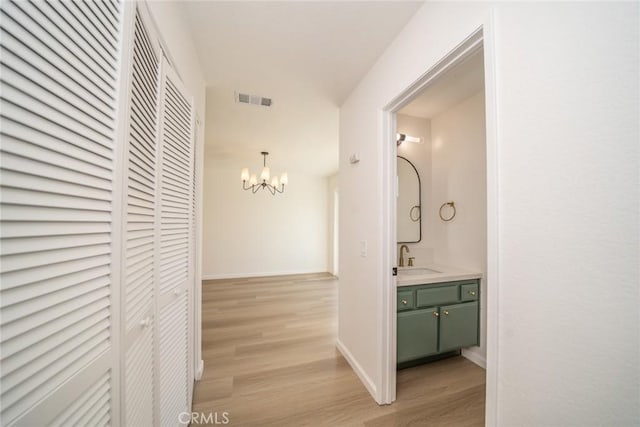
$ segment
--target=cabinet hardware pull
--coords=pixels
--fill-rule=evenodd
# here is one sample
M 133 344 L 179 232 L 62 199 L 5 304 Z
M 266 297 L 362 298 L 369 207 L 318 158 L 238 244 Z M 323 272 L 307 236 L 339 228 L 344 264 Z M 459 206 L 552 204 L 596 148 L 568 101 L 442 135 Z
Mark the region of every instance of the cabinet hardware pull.
M 476 294 L 476 292 L 474 291 L 469 291 L 469 293 L 471 296 L 475 296 Z
M 437 312 L 433 312 L 434 317 L 439 317 L 439 313 Z
M 446 309 L 444 312 L 445 317 L 446 316 L 450 314 L 449 313 Z
M 403 305 L 407 305 L 408 303 L 408 301 L 404 299 L 401 300 L 401 301 Z

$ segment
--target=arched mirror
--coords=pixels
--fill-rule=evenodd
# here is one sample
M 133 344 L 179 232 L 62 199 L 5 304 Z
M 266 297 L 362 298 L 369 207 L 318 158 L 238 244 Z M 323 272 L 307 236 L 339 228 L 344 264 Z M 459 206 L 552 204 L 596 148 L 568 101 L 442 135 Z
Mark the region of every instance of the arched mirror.
M 397 204 L 397 239 L 398 243 L 418 243 L 421 239 L 421 215 L 422 211 L 421 200 L 421 184 L 418 172 L 414 165 L 407 159 L 401 156 L 397 156 L 398 193 Z

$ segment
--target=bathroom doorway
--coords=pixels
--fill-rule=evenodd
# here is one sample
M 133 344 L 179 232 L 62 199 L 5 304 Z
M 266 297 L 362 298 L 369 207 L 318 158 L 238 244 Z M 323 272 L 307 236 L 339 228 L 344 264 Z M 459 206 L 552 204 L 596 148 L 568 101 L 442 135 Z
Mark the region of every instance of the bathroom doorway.
M 496 283 L 491 273 L 497 257 L 495 231 L 497 195 L 492 186 L 495 181 L 494 119 L 495 115 L 492 52 L 485 49 L 482 29 L 478 29 L 428 71 L 414 84 L 396 97 L 383 112 L 383 125 L 385 138 L 384 159 L 390 187 L 396 189 L 397 155 L 412 161 L 419 175 L 422 206 L 409 210 L 407 216 L 420 210 L 421 226 L 420 240 L 406 244 L 411 253 L 403 253 L 404 263 L 411 256 L 414 266 L 433 265 L 436 261 L 449 260 L 480 273 L 479 325 L 480 335 L 478 344 L 462 351 L 463 356 L 475 364 L 488 369 L 487 388 L 495 386 L 490 364 L 485 356 L 488 345 L 495 346 L 495 338 L 489 327 L 496 327 L 491 321 L 487 322 L 487 295 L 490 300 Z M 387 350 L 383 374 L 386 379 L 386 396 L 389 404 L 396 399 L 397 337 L 397 297 L 398 275 L 390 279 L 383 298 L 386 318 Z M 386 255 L 391 266 L 399 266 L 399 243 L 397 226 L 400 215 L 396 197 L 390 197 L 387 218 L 389 225 L 388 251 Z M 474 251 L 467 251 L 464 235 L 465 230 L 472 230 Z M 463 118 L 471 111 L 480 112 L 481 116 Z

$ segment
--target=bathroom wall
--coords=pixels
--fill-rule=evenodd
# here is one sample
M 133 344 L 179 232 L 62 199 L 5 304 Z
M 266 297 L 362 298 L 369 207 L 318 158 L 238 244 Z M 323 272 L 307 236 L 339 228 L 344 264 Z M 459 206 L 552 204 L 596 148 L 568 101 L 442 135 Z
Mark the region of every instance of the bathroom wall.
M 434 243 L 431 216 L 429 212 L 432 204 L 432 158 L 431 123 L 429 119 L 397 114 L 396 119 L 396 125 L 398 133 L 404 133 L 409 135 L 423 138 L 423 144 L 404 142 L 397 147 L 397 154 L 406 158 L 413 163 L 419 174 L 421 182 L 422 220 L 421 226 L 422 230 L 422 238 L 420 242 L 407 244 L 411 251 L 409 256 L 415 257 L 416 265 L 433 261 L 433 251 Z
M 481 272 L 485 279 L 487 274 L 486 155 L 485 98 L 484 92 L 480 92 L 436 116 L 431 119 L 433 196 L 428 211 L 428 221 L 431 225 L 434 253 L 434 262 Z M 481 332 L 481 346 L 464 350 L 463 354 L 481 365 L 486 367 L 486 279 L 481 280 L 481 302 L 480 306 Z M 455 201 L 456 215 L 450 222 L 443 222 L 439 216 L 439 206 L 448 201 Z
M 382 187 L 383 161 L 382 109 L 479 27 L 485 24 L 488 121 L 490 141 L 488 183 L 492 196 L 488 241 L 497 258 L 489 267 L 487 371 L 487 425 L 637 425 L 639 420 L 640 364 L 639 287 L 640 278 L 639 161 L 639 58 L 640 5 L 636 3 L 590 3 L 520 2 L 514 3 L 426 2 L 340 107 L 341 224 L 339 301 L 359 301 L 339 305 L 339 343 L 372 396 L 382 400 L 384 358 L 381 300 L 389 273 L 382 245 L 386 227 L 382 192 L 362 192 L 362 183 Z M 352 166 L 347 159 L 354 152 L 360 153 L 362 161 Z M 366 258 L 359 254 L 362 241 L 369 245 Z
M 328 178 L 289 171 L 289 185 L 283 194 L 271 195 L 267 190 L 260 190 L 255 194 L 243 190 L 239 173 L 244 165 L 208 158 L 205 169 L 204 211 L 203 279 L 208 279 L 322 272 L 328 271 L 328 210 Z

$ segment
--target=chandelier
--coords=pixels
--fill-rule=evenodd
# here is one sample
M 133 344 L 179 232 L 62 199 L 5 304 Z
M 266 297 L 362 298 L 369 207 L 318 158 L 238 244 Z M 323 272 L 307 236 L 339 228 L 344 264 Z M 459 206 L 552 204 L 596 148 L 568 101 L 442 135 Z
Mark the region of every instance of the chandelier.
M 288 185 L 288 178 L 287 173 L 283 173 L 278 181 L 278 176 L 274 176 L 269 184 L 270 174 L 270 170 L 266 165 L 266 157 L 270 154 L 264 151 L 260 153 L 263 157 L 263 168 L 260 177 L 261 182 L 259 183 L 255 174 L 249 174 L 248 168 L 243 168 L 241 172 L 241 178 L 244 190 L 252 190 L 252 193 L 256 193 L 259 189 L 266 189 L 270 191 L 272 195 L 284 192 L 285 185 Z

